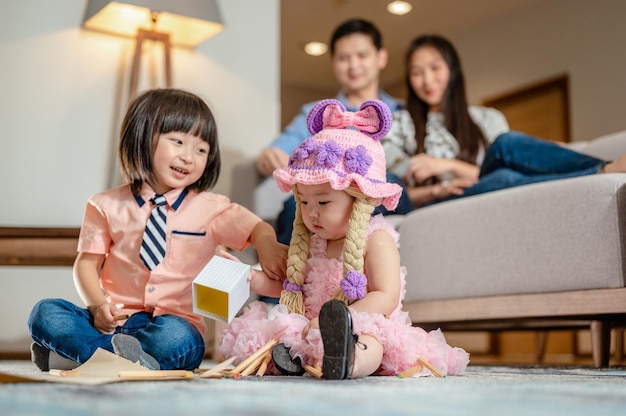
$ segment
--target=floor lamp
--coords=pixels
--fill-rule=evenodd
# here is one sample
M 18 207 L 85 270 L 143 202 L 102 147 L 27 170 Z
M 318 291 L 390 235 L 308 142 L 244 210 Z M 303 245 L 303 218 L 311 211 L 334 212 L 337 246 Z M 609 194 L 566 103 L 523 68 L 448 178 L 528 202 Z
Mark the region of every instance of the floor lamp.
M 171 45 L 192 48 L 223 30 L 223 24 L 216 0 L 137 0 L 123 1 L 89 0 L 83 23 L 84 28 L 127 37 L 134 37 L 136 41 L 131 73 L 129 95 L 131 101 L 136 97 L 138 90 L 143 44 L 146 40 L 156 41 L 162 43 L 164 48 L 164 69 L 166 87 L 172 87 Z

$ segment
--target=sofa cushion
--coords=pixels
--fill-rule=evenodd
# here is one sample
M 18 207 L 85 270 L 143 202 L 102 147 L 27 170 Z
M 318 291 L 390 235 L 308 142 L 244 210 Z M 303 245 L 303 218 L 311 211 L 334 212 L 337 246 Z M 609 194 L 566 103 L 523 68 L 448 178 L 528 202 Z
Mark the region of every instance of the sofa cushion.
M 406 302 L 495 295 L 552 292 L 586 289 L 624 287 L 625 275 L 623 268 L 625 252 L 626 212 L 626 174 L 607 174 L 582 177 L 534 184 L 456 200 L 417 210 L 407 215 L 400 224 L 400 247 L 402 262 L 408 269 Z

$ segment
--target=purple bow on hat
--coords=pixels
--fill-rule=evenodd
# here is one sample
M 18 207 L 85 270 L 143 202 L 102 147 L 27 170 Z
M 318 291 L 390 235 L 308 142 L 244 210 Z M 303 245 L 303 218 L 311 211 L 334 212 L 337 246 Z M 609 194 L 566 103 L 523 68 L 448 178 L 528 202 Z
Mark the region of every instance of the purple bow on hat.
M 370 100 L 366 101 L 360 106 L 359 111 L 353 113 L 346 110 L 345 106 L 340 101 L 333 99 L 326 99 L 318 102 L 310 112 L 307 118 L 307 125 L 311 133 L 315 134 L 326 128 L 332 128 L 341 129 L 346 127 L 353 126 L 363 133 L 374 139 L 379 140 L 387 134 L 391 127 L 393 117 L 390 110 L 383 102 L 376 100 Z
M 328 105 L 323 114 L 323 123 L 326 128 L 344 128 L 350 126 L 357 127 L 361 132 L 374 133 L 379 130 L 379 121 L 376 110 L 372 107 L 367 107 L 354 113 L 352 112 L 345 112 L 336 105 Z

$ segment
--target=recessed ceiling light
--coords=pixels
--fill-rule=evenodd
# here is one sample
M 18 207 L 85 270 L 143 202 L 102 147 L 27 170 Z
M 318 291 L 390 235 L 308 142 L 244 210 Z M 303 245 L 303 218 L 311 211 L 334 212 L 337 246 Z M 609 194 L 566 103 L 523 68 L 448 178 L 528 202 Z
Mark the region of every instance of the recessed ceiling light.
M 397 15 L 403 15 L 409 13 L 412 9 L 412 5 L 409 3 L 405 1 L 396 0 L 391 2 L 387 5 L 387 9 L 389 13 Z
M 313 41 L 315 42 L 310 42 L 305 45 L 304 49 L 306 54 L 313 56 L 320 56 L 326 53 L 328 48 L 326 44 L 321 42 L 317 42 Z

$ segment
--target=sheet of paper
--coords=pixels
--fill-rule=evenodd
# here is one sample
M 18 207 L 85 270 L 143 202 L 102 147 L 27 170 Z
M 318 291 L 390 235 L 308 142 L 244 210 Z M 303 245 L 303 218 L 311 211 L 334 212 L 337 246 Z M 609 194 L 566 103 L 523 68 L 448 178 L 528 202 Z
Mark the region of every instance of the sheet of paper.
M 129 379 L 120 379 L 117 374 L 121 371 L 140 371 L 151 372 L 148 369 L 103 349 L 98 348 L 89 360 L 77 368 L 79 375 L 75 376 L 67 377 L 52 375 L 46 372 L 35 373 L 31 374 L 14 374 L 0 373 L 0 381 L 5 383 L 26 382 L 49 382 L 73 384 L 83 384 L 92 385 L 109 383 L 123 381 L 129 381 Z

